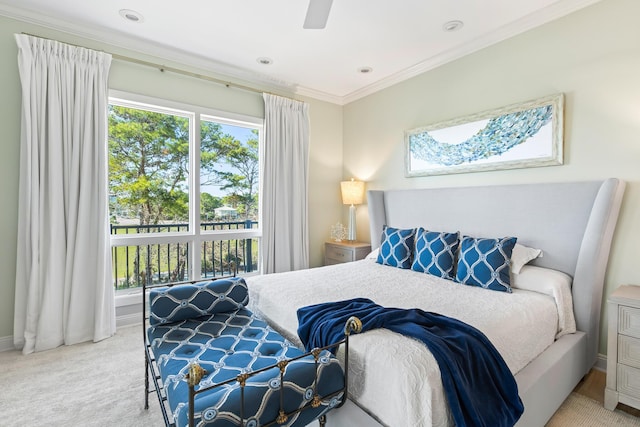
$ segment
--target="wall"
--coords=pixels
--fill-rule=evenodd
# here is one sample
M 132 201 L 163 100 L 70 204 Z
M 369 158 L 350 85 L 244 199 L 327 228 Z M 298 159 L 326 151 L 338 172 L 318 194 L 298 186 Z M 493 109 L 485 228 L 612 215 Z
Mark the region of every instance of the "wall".
M 635 241 L 640 232 L 640 28 L 635 21 L 640 14 L 640 2 L 633 0 L 607 0 L 441 67 L 347 105 L 344 114 L 344 176 L 355 176 L 368 182 L 368 189 L 451 186 L 589 180 L 618 177 L 628 183 L 611 254 L 605 285 L 605 299 L 620 284 L 640 284 L 640 273 L 637 268 L 638 251 Z M 559 166 L 414 178 L 404 178 L 403 131 L 560 92 L 565 93 L 564 165 Z M 360 207 L 358 214 L 358 236 L 369 236 L 366 208 Z M 600 352 L 606 354 L 606 312 L 602 316 Z
M 13 34 L 24 32 L 156 63 L 186 69 L 183 65 L 177 64 L 30 24 L 0 16 L 0 120 L 2 156 L 0 156 L 0 192 L 3 203 L 0 210 L 0 265 L 2 276 L 0 283 L 0 348 L 8 348 L 13 332 L 13 310 L 15 281 L 17 210 L 21 91 L 17 65 L 17 49 Z M 342 107 L 312 99 L 302 99 L 310 104 L 310 150 L 309 195 L 310 245 L 310 265 L 321 266 L 323 257 L 323 241 L 327 238 L 331 224 L 338 220 L 341 214 L 337 184 L 342 177 Z M 110 88 L 192 104 L 257 117 L 264 117 L 262 95 L 256 93 L 230 88 L 213 83 L 119 60 L 113 60 L 109 82 Z M 188 71 L 203 72 L 187 68 Z M 285 97 L 291 94 L 281 93 Z
M 635 0 L 606 0 L 569 16 L 483 50 L 343 107 L 310 99 L 311 129 L 309 199 L 311 266 L 322 264 L 322 245 L 332 224 L 339 220 L 346 224 L 347 212 L 340 204 L 338 181 L 352 176 L 367 181 L 368 188 L 442 187 L 468 185 L 586 180 L 615 176 L 624 179 L 628 184 L 606 279 L 605 299 L 619 284 L 640 282 L 640 274 L 633 268 L 638 252 L 635 248 L 634 237 L 640 235 L 640 140 L 640 32 L 634 18 L 640 15 L 640 3 Z M 563 166 L 404 179 L 403 134 L 405 130 L 512 104 L 559 92 L 565 93 L 565 162 Z M 13 310 L 17 213 L 20 115 L 20 87 L 13 33 L 26 32 L 155 62 L 160 60 L 0 16 L 0 146 L 0 194 L 4 203 L 0 210 L 0 317 L 0 340 L 13 334 Z M 256 116 L 263 116 L 262 100 L 258 95 L 115 60 L 109 77 L 112 88 Z M 363 241 L 369 236 L 365 205 L 358 208 L 358 237 Z M 601 352 L 606 354 L 604 329 L 601 339 Z

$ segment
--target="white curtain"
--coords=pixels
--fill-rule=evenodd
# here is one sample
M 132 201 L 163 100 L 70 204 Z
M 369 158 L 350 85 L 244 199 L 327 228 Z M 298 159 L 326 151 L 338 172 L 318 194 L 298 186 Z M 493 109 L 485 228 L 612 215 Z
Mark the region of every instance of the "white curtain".
M 14 343 L 24 354 L 90 340 L 99 341 L 115 333 L 115 320 L 109 239 L 107 177 L 107 139 L 108 75 L 111 62 L 111 55 L 40 38 L 17 34 L 19 72 L 22 88 L 22 104 L 17 261 L 15 294 Z
M 308 219 L 308 178 L 309 132 L 308 104 L 302 102 L 264 93 L 265 111 L 265 120 L 263 152 L 263 172 L 261 197 L 262 201 L 262 218 L 263 228 L 262 247 L 263 269 L 264 273 L 273 273 L 308 268 L 309 264 Z

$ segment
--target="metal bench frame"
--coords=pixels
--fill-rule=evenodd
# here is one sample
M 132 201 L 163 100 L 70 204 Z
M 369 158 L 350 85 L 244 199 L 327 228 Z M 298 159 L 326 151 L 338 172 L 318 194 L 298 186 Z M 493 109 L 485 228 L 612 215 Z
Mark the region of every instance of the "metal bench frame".
M 241 413 L 237 414 L 241 420 L 239 427 L 244 427 L 245 423 L 244 410 L 244 388 L 247 380 L 253 376 L 270 369 L 278 368 L 280 372 L 280 410 L 276 419 L 263 426 L 265 427 L 284 424 L 292 416 L 309 408 L 317 408 L 323 399 L 328 399 L 342 394 L 341 401 L 334 409 L 342 406 L 346 401 L 348 394 L 349 337 L 351 333 L 360 333 L 362 325 L 359 319 L 351 316 L 346 323 L 344 331 L 345 337 L 337 343 L 321 348 L 316 348 L 297 357 L 283 360 L 277 363 L 252 372 L 240 374 L 229 380 L 196 390 L 195 388 L 207 372 L 196 363 L 190 365 L 186 380 L 189 388 L 188 411 L 189 426 L 194 427 L 194 408 L 195 396 L 230 383 L 237 382 L 241 388 Z M 310 356 L 314 357 L 316 369 L 316 379 L 314 383 L 314 390 L 317 383 L 317 372 L 319 355 L 325 350 L 337 349 L 342 344 L 344 344 L 344 387 L 328 395 L 320 396 L 315 393 L 313 398 L 302 407 L 290 412 L 283 411 L 284 383 L 283 378 L 286 367 L 290 362 Z M 211 281 L 205 279 L 203 280 L 187 281 L 164 284 L 143 285 L 143 303 L 142 307 L 143 319 L 143 329 L 145 353 L 145 409 L 149 409 L 149 394 L 156 392 L 166 427 L 176 427 L 172 416 L 154 355 L 147 334 L 149 316 L 147 314 L 147 290 L 156 287 L 169 287 L 184 284 L 191 284 Z M 321 427 L 326 425 L 326 413 L 317 418 Z M 149 388 L 152 380 L 154 388 Z

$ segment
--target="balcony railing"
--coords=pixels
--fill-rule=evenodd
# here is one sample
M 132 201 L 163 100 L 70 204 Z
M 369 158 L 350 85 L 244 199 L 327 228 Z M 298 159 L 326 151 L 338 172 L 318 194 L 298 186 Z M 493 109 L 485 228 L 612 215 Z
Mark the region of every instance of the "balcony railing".
M 141 287 L 143 282 L 150 284 L 189 280 L 190 262 L 188 243 L 156 243 L 130 246 L 112 246 L 112 264 L 115 290 Z M 200 251 L 200 262 L 201 278 L 212 278 L 234 274 L 242 275 L 258 271 L 258 243 L 256 238 L 202 241 Z M 188 223 L 176 223 L 174 224 L 144 225 L 111 225 L 111 235 L 164 233 L 188 231 Z M 201 224 L 201 230 L 207 231 L 251 229 L 257 227 L 257 221 L 248 220 L 244 221 L 209 222 Z

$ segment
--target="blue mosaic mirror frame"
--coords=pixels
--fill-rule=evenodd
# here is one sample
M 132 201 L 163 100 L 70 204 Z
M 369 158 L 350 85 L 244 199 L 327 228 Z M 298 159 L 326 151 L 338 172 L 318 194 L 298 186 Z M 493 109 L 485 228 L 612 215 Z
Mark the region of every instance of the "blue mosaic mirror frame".
M 564 97 L 562 93 L 543 98 L 407 131 L 405 132 L 406 170 L 407 177 L 436 175 L 482 171 L 559 165 L 563 164 L 563 117 Z

